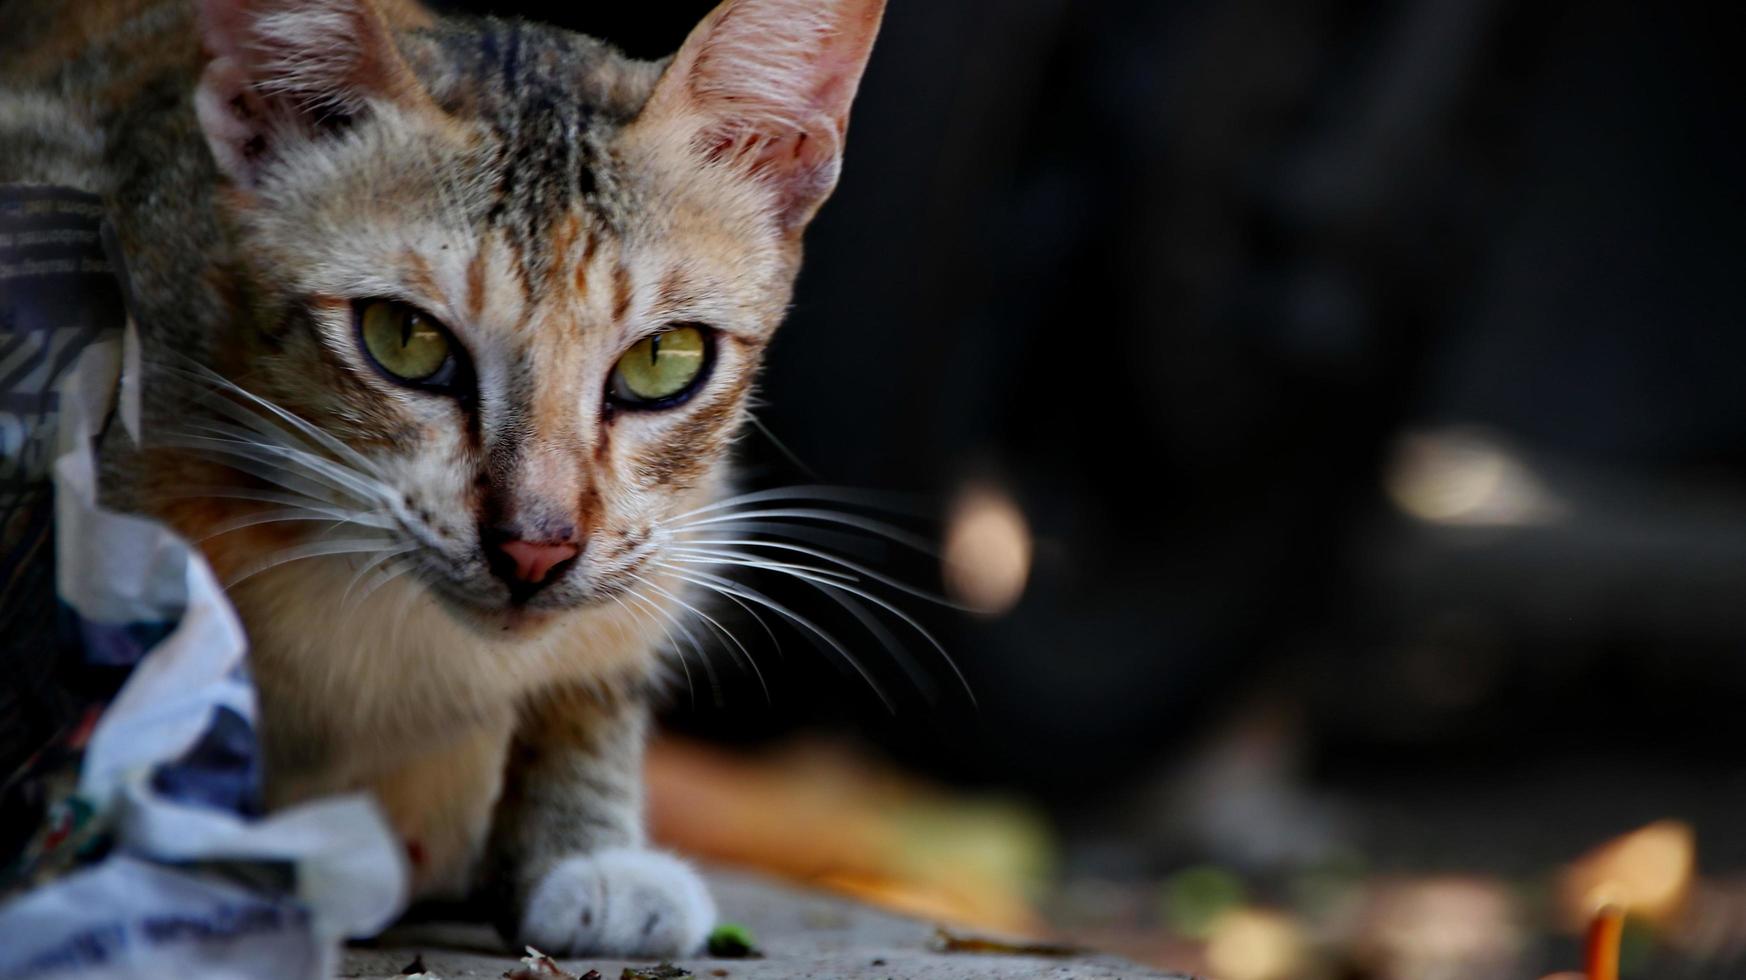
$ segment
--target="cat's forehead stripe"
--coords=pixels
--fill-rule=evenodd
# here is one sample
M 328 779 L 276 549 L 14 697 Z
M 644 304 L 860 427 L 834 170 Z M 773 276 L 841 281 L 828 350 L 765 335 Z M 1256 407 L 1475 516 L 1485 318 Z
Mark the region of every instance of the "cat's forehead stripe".
M 584 227 L 582 217 L 573 210 L 567 212 L 557 224 L 552 237 L 551 252 L 554 259 L 551 270 L 552 287 L 559 288 L 564 272 L 563 266 L 569 259 L 578 236 L 583 233 Z
M 494 188 L 486 222 L 505 232 L 522 278 L 528 286 L 547 282 L 557 270 L 553 264 L 568 257 L 568 248 L 551 246 L 576 203 L 592 195 L 600 182 L 597 173 L 608 158 L 602 149 L 603 133 L 618 112 L 591 102 L 582 77 L 614 63 L 606 49 L 586 45 L 576 38 L 537 25 L 489 18 L 471 23 L 471 30 L 445 35 L 444 47 L 472 91 L 464 109 L 490 128 L 495 145 L 491 166 Z
M 407 249 L 403 257 L 403 277 L 408 287 L 421 295 L 434 298 L 442 295 L 431 267 L 423 255 L 414 249 Z
M 628 314 L 633 296 L 633 291 L 629 268 L 622 261 L 614 266 L 613 288 L 614 294 L 612 317 L 615 322 L 622 323 Z
M 679 268 L 672 268 L 662 277 L 658 293 L 658 306 L 663 309 L 679 309 L 694 300 L 694 289 L 685 271 Z
M 483 312 L 486 295 L 486 284 L 485 280 L 488 258 L 486 251 L 482 248 L 475 252 L 467 267 L 467 283 L 466 312 L 469 319 L 477 321 Z
M 574 285 L 578 298 L 585 297 L 588 291 L 589 279 L 589 271 L 599 246 L 599 236 L 590 232 L 585 238 L 580 259 L 576 264 L 574 272 Z

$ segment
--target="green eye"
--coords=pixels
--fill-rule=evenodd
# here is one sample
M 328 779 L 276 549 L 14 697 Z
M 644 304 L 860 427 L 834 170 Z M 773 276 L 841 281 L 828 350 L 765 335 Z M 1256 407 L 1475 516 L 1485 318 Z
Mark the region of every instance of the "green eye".
M 364 348 L 381 369 L 396 379 L 413 383 L 437 383 L 439 374 L 454 360 L 454 346 L 446 330 L 434 320 L 413 307 L 393 301 L 373 300 L 363 305 L 359 315 L 359 328 Z
M 709 339 L 704 329 L 694 326 L 677 326 L 641 340 L 620 357 L 614 370 L 611 382 L 611 395 L 620 402 L 647 407 L 657 407 L 656 403 L 671 402 L 693 389 L 707 366 L 710 350 Z

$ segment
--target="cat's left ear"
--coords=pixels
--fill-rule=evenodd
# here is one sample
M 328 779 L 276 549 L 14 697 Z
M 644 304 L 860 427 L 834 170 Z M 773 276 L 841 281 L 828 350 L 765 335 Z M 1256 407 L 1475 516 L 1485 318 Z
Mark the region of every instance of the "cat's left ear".
M 638 123 L 680 129 L 688 151 L 768 184 L 773 193 L 778 224 L 790 234 L 803 228 L 837 184 L 849 112 L 881 21 L 886 0 L 725 0 L 695 28 L 660 79 Z
M 395 44 L 391 25 L 373 0 L 196 0 L 196 18 L 204 46 L 210 59 L 194 93 L 197 116 L 218 167 L 244 188 L 255 186 L 266 166 L 301 142 L 319 140 L 335 132 L 376 104 L 391 102 L 406 104 L 428 99 Z

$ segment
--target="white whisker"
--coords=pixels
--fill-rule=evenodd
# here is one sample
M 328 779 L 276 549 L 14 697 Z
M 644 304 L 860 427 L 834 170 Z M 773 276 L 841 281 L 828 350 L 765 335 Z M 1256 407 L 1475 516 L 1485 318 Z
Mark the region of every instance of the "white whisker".
M 275 461 L 244 452 L 238 449 L 213 444 L 210 440 L 179 438 L 162 440 L 154 445 L 179 449 L 201 454 L 212 461 L 256 478 L 308 499 L 330 504 L 337 502 L 346 504 L 359 503 L 346 494 L 345 499 L 336 501 L 335 488 L 330 484 L 310 479 L 286 469 Z
M 740 536 L 760 535 L 769 540 L 784 539 L 799 541 L 818 547 L 826 547 L 846 555 L 858 552 L 868 553 L 862 560 L 872 560 L 872 555 L 885 555 L 890 544 L 880 538 L 849 529 L 793 522 L 745 520 L 729 522 L 692 532 L 700 534 L 730 534 Z
M 386 550 L 366 561 L 349 582 L 342 593 L 340 606 L 342 610 L 354 610 L 362 607 L 369 597 L 389 582 L 410 570 L 417 562 L 410 561 L 402 564 L 408 566 L 387 571 L 384 578 L 372 585 L 357 597 L 356 606 L 351 605 L 350 601 L 353 591 L 364 578 L 379 567 L 418 549 L 418 544 L 407 544 L 398 548 Z
M 884 502 L 901 496 L 896 494 L 886 494 L 849 487 L 825 485 L 794 485 L 744 493 L 715 501 L 710 504 L 673 516 L 671 520 L 678 521 L 697 515 L 716 512 L 736 506 L 773 501 L 792 500 L 836 502 L 863 506 L 892 513 L 921 515 L 927 512 L 919 500 L 912 500 L 903 507 Z
M 717 620 L 672 592 L 661 587 L 643 576 L 632 573 L 632 577 L 657 593 L 666 597 L 684 608 L 707 623 L 730 642 L 740 652 L 737 660 L 743 658 L 743 662 L 749 666 L 762 688 L 767 704 L 771 703 L 771 695 L 764 677 L 749 650 L 733 633 L 721 625 Z
M 704 670 L 710 686 L 714 702 L 718 707 L 723 703 L 720 683 L 713 666 L 705 655 L 694 634 L 671 612 L 662 608 L 647 597 L 630 590 L 626 595 L 650 609 L 657 617 L 656 621 L 666 635 L 671 649 L 680 660 L 682 667 L 686 664 L 684 654 L 667 628 L 669 624 L 680 631 L 686 638 Z M 690 680 L 689 669 L 685 668 L 689 684 Z
M 198 485 L 181 489 L 161 495 L 166 499 L 228 499 L 280 505 L 291 508 L 303 507 L 328 508 L 340 512 L 330 499 L 310 497 L 306 495 L 254 488 L 210 485 Z
M 976 699 L 967 680 L 942 644 L 918 621 L 892 603 L 869 591 L 836 579 L 800 570 L 803 566 L 790 565 L 779 567 L 768 564 L 750 556 L 744 556 L 745 560 L 722 559 L 727 563 L 748 567 L 776 571 L 808 583 L 830 596 L 830 590 L 845 592 L 872 603 L 903 622 L 929 643 L 952 671 L 974 706 Z
M 757 518 L 782 518 L 817 521 L 851 527 L 883 538 L 928 555 L 938 556 L 938 550 L 933 544 L 920 536 L 891 524 L 852 514 L 813 508 L 783 508 L 730 513 L 672 525 L 670 529 L 676 533 L 695 528 Z
M 696 708 L 696 697 L 695 686 L 687 664 L 681 652 L 675 648 L 674 652 L 677 657 L 686 681 L 688 693 L 692 709 Z M 610 593 L 612 599 L 627 611 L 640 617 L 645 610 L 629 605 L 624 602 L 624 597 L 616 593 Z M 673 645 L 671 634 L 667 632 L 665 627 L 656 617 L 648 620 L 661 628 L 667 634 L 669 645 Z M 626 595 L 633 599 L 641 598 L 627 591 Z
M 290 473 L 282 464 L 288 462 L 296 464 L 306 471 L 294 474 L 314 479 L 334 490 L 364 501 L 382 503 L 393 499 L 384 486 L 375 481 L 362 477 L 323 457 L 287 446 L 190 433 L 175 433 L 158 443 L 169 447 L 203 451 L 247 460 L 271 466 L 281 474 Z
M 932 680 L 891 632 L 859 603 L 802 576 L 792 576 L 806 583 L 849 613 L 864 628 L 875 637 L 928 700 L 932 701 L 935 690 Z M 781 563 L 769 564 L 739 553 L 710 551 L 711 561 L 684 560 L 686 564 L 725 565 L 752 568 L 758 570 L 785 571 L 791 569 L 812 569 L 812 567 Z M 816 570 L 826 574 L 842 576 L 831 570 Z M 685 549 L 680 549 L 689 553 L 701 553 Z
M 894 634 L 873 614 L 851 597 L 842 595 L 817 583 L 808 583 L 825 596 L 846 610 L 864 628 L 875 637 L 930 703 L 936 700 L 937 688 L 932 679 Z
M 241 575 L 225 583 L 227 590 L 256 575 L 291 562 L 313 558 L 355 553 L 372 553 L 380 549 L 384 542 L 381 538 L 356 538 L 330 541 L 318 541 L 280 551 L 272 557 L 251 567 Z
M 750 588 L 712 574 L 701 572 L 688 574 L 676 568 L 668 567 L 677 577 L 692 584 L 733 595 L 755 602 L 793 621 L 824 641 L 855 670 L 876 694 L 889 712 L 896 714 L 895 705 L 883 689 L 854 655 L 836 638 L 800 614 Z
M 298 432 L 314 440 L 316 444 L 340 455 L 362 470 L 380 476 L 375 466 L 370 460 L 340 440 L 292 412 L 238 385 L 209 368 L 189 358 L 184 358 L 191 367 L 181 368 L 161 362 L 153 362 L 153 366 L 178 373 L 195 380 L 206 380 L 224 391 L 233 393 L 291 425 Z M 264 425 L 268 421 L 255 413 L 245 413 L 245 425 L 257 419 Z
M 687 543 L 703 545 L 733 547 L 754 547 L 774 549 L 802 554 L 839 565 L 865 577 L 909 595 L 961 612 L 971 612 L 970 608 L 883 574 L 864 565 L 821 550 L 785 542 L 765 541 L 754 539 L 698 539 Z M 817 572 L 823 571 L 809 566 L 797 566 Z M 843 576 L 852 581 L 856 580 L 851 576 Z
M 400 603 L 390 635 L 398 637 L 405 635 L 407 621 L 412 617 L 414 605 L 427 596 L 423 589 L 412 588 L 400 590 Z M 360 601 L 367 601 L 369 597 L 390 583 L 406 576 L 411 576 L 415 581 L 419 579 L 420 569 L 416 561 L 405 561 L 384 579 L 374 584 Z
M 753 606 L 732 595 L 717 593 L 738 607 L 754 620 L 766 634 L 779 658 L 783 656 L 780 642 L 774 631 Z M 719 565 L 719 562 L 710 562 L 704 564 Z
M 688 556 L 687 563 L 696 564 L 710 564 L 709 559 L 718 558 L 760 562 L 759 566 L 773 570 L 797 569 L 850 582 L 861 581 L 852 574 L 829 568 L 764 559 L 753 554 L 709 548 L 677 547 L 670 549 L 675 553 Z M 712 544 L 725 542 L 701 542 Z
M 749 406 L 745 413 L 746 419 L 762 434 L 792 463 L 810 478 L 817 480 L 819 476 L 814 469 L 803 461 L 780 439 L 773 432 L 755 413 Z
M 380 529 L 391 529 L 394 525 L 370 519 L 370 515 L 363 513 L 348 513 L 335 510 L 295 507 L 276 510 L 254 512 L 221 522 L 210 529 L 198 540 L 203 541 L 246 528 L 277 523 L 316 522 L 328 522 L 338 525 L 353 524 Z
M 325 475 L 354 487 L 356 493 L 367 498 L 391 497 L 391 492 L 382 481 L 370 473 L 364 473 L 321 454 L 281 441 L 264 442 L 244 430 L 218 424 L 195 424 L 183 427 L 188 433 L 201 434 L 242 447 L 252 448 L 317 469 Z

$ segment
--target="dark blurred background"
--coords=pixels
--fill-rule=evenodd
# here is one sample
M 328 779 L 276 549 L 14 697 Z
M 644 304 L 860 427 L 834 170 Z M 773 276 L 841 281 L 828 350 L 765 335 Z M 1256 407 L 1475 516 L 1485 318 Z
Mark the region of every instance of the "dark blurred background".
M 1740 751 L 1746 727 L 1746 320 L 1746 107 L 1735 72 L 1740 36 L 1729 7 L 1550 0 L 893 0 L 854 117 L 842 185 L 814 227 L 793 313 L 769 358 L 761 423 L 745 445 L 750 486 L 821 482 L 903 493 L 942 534 L 970 492 L 1016 506 L 1031 548 L 1023 597 L 999 615 L 965 616 L 892 595 L 939 636 L 977 692 L 974 708 L 919 636 L 889 623 L 932 686 L 914 683 L 872 635 L 823 597 L 774 581 L 766 589 L 844 637 L 889 691 L 895 711 L 798 631 L 777 625 L 783 660 L 756 626 L 737 630 L 763 661 L 772 697 L 724 660 L 718 687 L 676 704 L 673 725 L 720 740 L 756 742 L 807 728 L 854 732 L 943 781 L 1013 789 L 1041 802 L 1064 832 L 1070 861 L 1167 868 L 1186 854 L 1261 865 L 1356 846 L 1382 864 L 1509 868 L 1568 857 L 1573 846 L 1670 814 L 1696 824 L 1708 867 L 1746 867 Z M 628 5 L 504 2 L 455 5 L 557 21 L 653 58 L 674 50 L 709 0 Z M 864 559 L 928 589 L 941 587 L 934 560 L 888 547 Z

